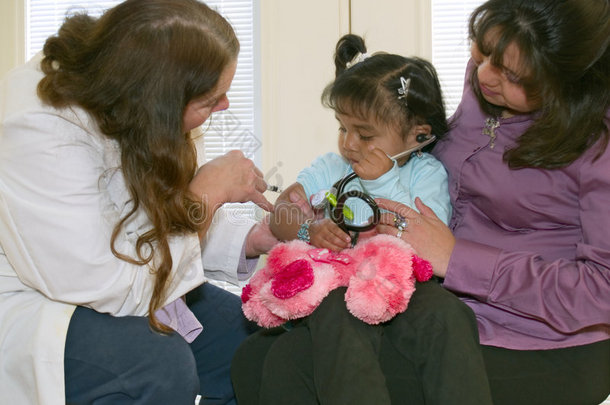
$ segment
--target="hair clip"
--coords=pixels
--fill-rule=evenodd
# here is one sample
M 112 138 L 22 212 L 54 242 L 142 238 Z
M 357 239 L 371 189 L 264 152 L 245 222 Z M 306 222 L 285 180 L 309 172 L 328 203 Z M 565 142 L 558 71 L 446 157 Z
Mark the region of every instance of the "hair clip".
M 346 69 L 348 69 L 357 64 L 365 60 L 369 57 L 369 54 L 367 53 L 362 53 L 358 52 L 351 61 L 346 63 Z
M 405 80 L 403 76 L 400 77 L 401 87 L 397 90 L 399 95 L 397 99 L 405 99 L 405 106 L 407 103 L 407 98 L 411 79 L 409 78 Z

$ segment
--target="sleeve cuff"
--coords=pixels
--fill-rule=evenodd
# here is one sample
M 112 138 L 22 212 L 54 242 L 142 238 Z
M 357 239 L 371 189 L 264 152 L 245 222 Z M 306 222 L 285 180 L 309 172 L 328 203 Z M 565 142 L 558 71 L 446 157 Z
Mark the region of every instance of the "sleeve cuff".
M 205 238 L 202 242 L 202 259 L 205 276 L 211 279 L 229 282 L 233 284 L 238 284 L 238 269 L 241 260 L 245 258 L 244 246 L 246 237 L 251 229 L 256 223 L 255 219 L 232 214 L 230 210 L 221 208 L 216 213 L 213 219 L 213 222 L 208 231 Z
M 252 276 L 256 269 L 258 263 L 259 257 L 251 258 L 246 258 L 246 244 L 244 240 L 242 251 L 237 269 L 237 277 L 239 282 L 246 281 Z
M 443 284 L 446 288 L 457 293 L 461 293 L 473 296 L 481 300 L 486 300 L 489 294 L 496 265 L 501 250 L 493 247 L 462 239 L 457 239 L 449 263 L 447 272 Z

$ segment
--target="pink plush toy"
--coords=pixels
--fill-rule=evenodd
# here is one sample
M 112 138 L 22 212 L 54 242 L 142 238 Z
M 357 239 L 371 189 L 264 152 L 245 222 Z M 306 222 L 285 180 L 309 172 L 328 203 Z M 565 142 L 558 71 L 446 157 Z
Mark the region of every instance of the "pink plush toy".
M 300 240 L 279 244 L 270 251 L 266 265 L 256 273 L 242 291 L 242 307 L 246 317 L 264 327 L 278 326 L 290 320 L 308 316 L 332 290 L 346 285 L 345 299 L 348 310 L 356 317 L 370 324 L 385 322 L 406 309 L 411 296 L 415 289 L 415 281 L 428 281 L 432 275 L 431 264 L 417 256 L 409 245 L 400 239 L 387 235 L 377 235 L 360 242 L 353 248 L 337 253 L 325 249 L 315 248 Z

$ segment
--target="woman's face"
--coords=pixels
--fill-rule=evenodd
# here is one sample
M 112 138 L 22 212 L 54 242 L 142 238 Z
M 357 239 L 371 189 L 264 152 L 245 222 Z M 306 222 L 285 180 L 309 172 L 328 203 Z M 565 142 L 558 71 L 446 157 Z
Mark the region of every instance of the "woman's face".
M 538 103 L 528 100 L 526 92 L 521 83 L 521 78 L 519 75 L 520 57 L 519 50 L 514 43 L 509 45 L 506 49 L 503 56 L 503 62 L 501 66 L 496 66 L 491 63 L 491 59 L 489 55 L 484 55 L 479 49 L 475 41 L 471 46 L 471 55 L 477 66 L 477 76 L 480 87 L 481 93 L 485 100 L 494 105 L 505 108 L 510 116 L 511 115 L 531 112 L 539 108 Z
M 188 132 L 197 127 L 202 125 L 210 116 L 214 112 L 225 110 L 229 107 L 229 101 L 226 94 L 230 88 L 236 69 L 236 63 L 232 63 L 223 70 L 220 76 L 216 87 L 207 95 L 191 100 L 186 106 L 183 117 L 183 131 Z

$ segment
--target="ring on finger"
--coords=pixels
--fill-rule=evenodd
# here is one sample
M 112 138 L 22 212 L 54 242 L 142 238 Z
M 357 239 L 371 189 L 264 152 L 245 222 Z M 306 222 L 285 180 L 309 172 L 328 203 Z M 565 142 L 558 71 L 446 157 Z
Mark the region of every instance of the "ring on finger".
M 407 222 L 405 218 L 402 216 L 398 214 L 397 213 L 394 219 L 394 225 L 401 233 L 405 230 L 407 226 Z

